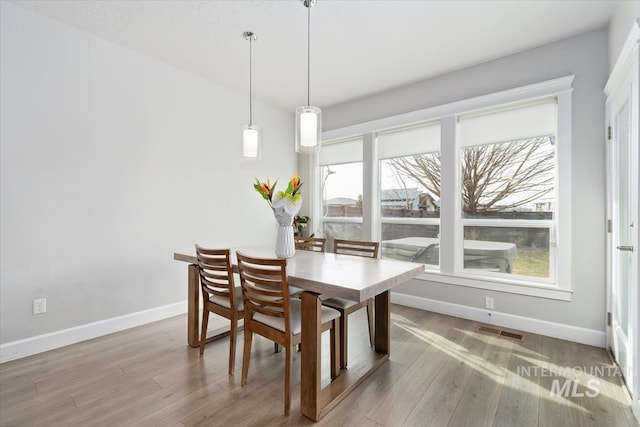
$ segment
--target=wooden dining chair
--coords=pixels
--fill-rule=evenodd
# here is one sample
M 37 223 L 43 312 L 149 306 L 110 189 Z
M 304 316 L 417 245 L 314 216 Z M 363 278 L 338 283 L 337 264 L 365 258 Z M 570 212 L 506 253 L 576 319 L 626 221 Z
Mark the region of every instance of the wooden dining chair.
M 301 301 L 290 297 L 286 269 L 286 259 L 275 259 L 253 258 L 237 252 L 238 268 L 240 275 L 244 307 L 244 347 L 241 385 L 245 386 L 247 382 L 253 334 L 256 333 L 286 348 L 285 371 L 284 407 L 285 417 L 289 414 L 291 397 L 290 392 L 294 349 L 301 341 L 302 322 L 301 317 Z M 338 324 L 339 312 L 326 307 L 322 307 L 321 317 L 322 331 L 330 330 L 331 379 L 337 378 L 339 371 L 339 331 Z
M 346 368 L 348 360 L 348 316 L 366 306 L 367 312 L 370 345 L 374 346 L 374 324 L 373 309 L 374 303 L 373 298 L 361 302 L 335 297 L 323 300 L 322 304 L 339 311 L 341 315 L 340 320 L 340 336 L 341 340 L 340 363 L 341 368 Z M 378 258 L 379 242 L 356 241 L 348 240 L 335 239 L 333 252 L 337 254 L 343 254 L 375 258 Z
M 295 249 L 308 250 L 321 252 L 325 252 L 326 248 L 326 238 L 306 237 L 299 237 L 295 236 L 294 239 Z
M 207 249 L 196 244 L 196 250 L 200 280 L 204 305 L 202 317 L 202 327 L 200 337 L 200 353 L 202 357 L 205 348 L 209 314 L 214 313 L 230 320 L 229 374 L 233 375 L 235 363 L 236 340 L 239 320 L 243 318 L 244 313 L 241 289 L 236 285 L 230 259 L 230 249 Z

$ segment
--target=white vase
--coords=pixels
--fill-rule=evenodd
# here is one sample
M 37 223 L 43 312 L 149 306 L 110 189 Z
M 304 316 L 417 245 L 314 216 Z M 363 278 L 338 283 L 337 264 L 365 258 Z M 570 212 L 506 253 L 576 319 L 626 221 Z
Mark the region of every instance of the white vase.
M 292 226 L 294 217 L 300 210 L 302 199 L 300 198 L 294 203 L 288 200 L 275 196 L 272 202 L 272 207 L 278 226 L 276 240 L 275 251 L 277 258 L 292 258 L 295 254 L 294 235 Z
M 278 258 L 292 258 L 295 254 L 294 235 L 292 226 L 278 226 L 277 233 L 275 249 L 275 253 Z

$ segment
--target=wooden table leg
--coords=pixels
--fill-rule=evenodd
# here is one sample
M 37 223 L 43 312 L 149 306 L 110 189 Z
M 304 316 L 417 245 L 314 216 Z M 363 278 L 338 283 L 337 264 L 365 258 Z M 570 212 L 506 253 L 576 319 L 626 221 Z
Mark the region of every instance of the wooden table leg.
M 375 346 L 376 352 L 388 355 L 390 351 L 390 291 L 385 291 L 375 297 Z
M 188 325 L 188 344 L 192 347 L 199 347 L 199 314 L 200 310 L 199 305 L 199 278 L 198 267 L 191 263 L 188 267 L 188 315 L 187 319 Z
M 302 292 L 302 316 L 301 371 L 301 408 L 302 414 L 314 421 L 318 420 L 322 409 L 320 401 L 321 383 L 321 302 L 316 294 L 309 292 Z
M 390 308 L 389 291 L 376 295 L 375 304 L 375 349 L 358 357 L 354 364 L 340 371 L 340 375 L 325 387 L 321 389 L 321 301 L 316 293 L 308 292 L 302 293 L 302 340 L 301 363 L 301 411 L 303 415 L 314 421 L 318 421 L 329 412 L 389 358 L 390 338 Z

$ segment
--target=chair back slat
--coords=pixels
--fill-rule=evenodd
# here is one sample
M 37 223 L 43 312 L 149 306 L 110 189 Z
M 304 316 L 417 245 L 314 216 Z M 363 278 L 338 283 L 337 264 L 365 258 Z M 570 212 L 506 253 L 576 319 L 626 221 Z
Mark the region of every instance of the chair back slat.
M 232 302 L 235 301 L 235 286 L 230 258 L 230 249 L 210 249 L 202 247 L 196 244 L 196 251 L 198 262 L 198 268 L 201 286 L 203 294 L 203 298 L 208 299 L 210 295 L 214 295 L 225 298 L 229 298 Z
M 296 249 L 315 251 L 321 252 L 325 252 L 326 248 L 326 238 L 307 237 L 309 238 L 301 237 L 294 237 L 294 242 Z
M 334 242 L 334 253 L 339 254 L 343 254 L 374 258 L 378 258 L 379 246 L 379 242 L 358 241 L 335 239 Z
M 253 313 L 260 313 L 267 316 L 285 319 L 286 334 L 290 333 L 289 308 L 289 294 L 286 270 L 286 259 L 270 259 L 249 257 L 237 251 L 238 266 L 241 282 L 246 318 L 253 318 Z

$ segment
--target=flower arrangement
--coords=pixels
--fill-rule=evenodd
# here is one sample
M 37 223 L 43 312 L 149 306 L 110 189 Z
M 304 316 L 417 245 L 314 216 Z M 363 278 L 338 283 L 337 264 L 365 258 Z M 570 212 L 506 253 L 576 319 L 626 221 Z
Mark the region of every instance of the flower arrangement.
M 302 183 L 298 174 L 295 174 L 289 182 L 285 191 L 281 191 L 275 192 L 275 188 L 277 184 L 277 179 L 272 185 L 269 179 L 264 182 L 260 182 L 256 177 L 256 181 L 254 184 L 254 189 L 267 201 L 274 212 L 277 219 L 278 210 L 282 209 L 293 217 L 299 211 L 302 199 L 302 195 L 300 189 L 303 183 Z
M 275 253 L 280 258 L 290 258 L 294 256 L 295 252 L 293 237 L 293 226 L 294 218 L 298 213 L 301 207 L 302 201 L 302 195 L 300 191 L 302 184 L 298 173 L 291 178 L 285 191 L 281 191 L 275 192 L 277 181 L 272 184 L 268 178 L 265 182 L 260 182 L 257 178 L 253 188 L 268 202 L 274 213 L 275 218 L 279 226 L 277 233 Z

